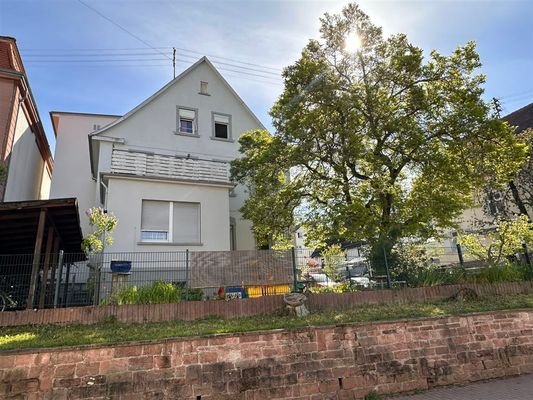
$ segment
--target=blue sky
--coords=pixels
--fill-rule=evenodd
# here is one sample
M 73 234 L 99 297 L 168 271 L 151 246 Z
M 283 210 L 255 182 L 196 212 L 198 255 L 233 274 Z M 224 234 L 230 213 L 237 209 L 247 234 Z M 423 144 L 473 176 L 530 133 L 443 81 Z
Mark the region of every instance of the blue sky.
M 347 1 L 236 1 L 82 0 L 109 19 L 104 18 L 77 0 L 0 0 L 0 34 L 15 37 L 20 48 L 32 89 L 52 147 L 54 142 L 48 114 L 50 110 L 124 114 L 155 92 L 172 78 L 171 47 L 177 47 L 177 74 L 203 54 L 208 55 L 233 87 L 267 127 L 271 126 L 268 111 L 282 89 L 279 70 L 297 59 L 301 50 L 310 38 L 318 38 L 319 18 L 324 12 L 338 12 Z M 506 113 L 533 101 L 533 2 L 529 0 L 483 1 L 373 1 L 358 2 L 375 22 L 383 27 L 386 34 L 405 32 L 412 42 L 427 51 L 434 49 L 446 54 L 469 40 L 475 40 L 483 63 L 482 72 L 487 73 L 486 98 L 500 97 Z

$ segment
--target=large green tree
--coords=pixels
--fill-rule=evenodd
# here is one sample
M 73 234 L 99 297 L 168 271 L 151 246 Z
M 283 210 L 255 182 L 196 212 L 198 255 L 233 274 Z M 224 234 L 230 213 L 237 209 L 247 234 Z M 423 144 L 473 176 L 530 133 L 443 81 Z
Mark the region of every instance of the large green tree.
M 232 163 L 233 180 L 248 185 L 250 194 L 242 209 L 244 216 L 252 221 L 257 238 L 280 240 L 292 226 L 305 225 L 311 240 L 338 238 L 350 240 L 363 239 L 388 252 L 400 238 L 412 236 L 426 237 L 434 235 L 442 228 L 452 226 L 454 220 L 470 203 L 473 191 L 483 186 L 486 180 L 505 182 L 524 162 L 527 148 L 495 114 L 490 105 L 482 100 L 484 76 L 476 73 L 481 64 L 473 42 L 458 48 L 448 57 L 434 51 L 424 57 L 422 49 L 411 44 L 403 33 L 384 38 L 381 28 L 373 24 L 356 4 L 350 4 L 338 15 L 325 14 L 321 21 L 321 39 L 310 41 L 295 64 L 283 69 L 284 90 L 271 111 L 276 132 L 273 136 L 264 130 L 244 133 L 239 140 L 242 157 Z M 358 50 L 348 49 L 346 44 L 357 37 L 362 45 Z

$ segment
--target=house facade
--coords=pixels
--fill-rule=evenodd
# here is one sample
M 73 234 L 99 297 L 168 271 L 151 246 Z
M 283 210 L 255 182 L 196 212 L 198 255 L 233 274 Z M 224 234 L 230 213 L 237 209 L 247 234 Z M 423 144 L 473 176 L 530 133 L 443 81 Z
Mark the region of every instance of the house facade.
M 82 211 L 94 206 L 101 206 L 116 215 L 119 222 L 114 234 L 114 245 L 108 250 L 114 252 L 191 250 L 196 251 L 243 250 L 252 249 L 256 246 L 249 221 L 243 219 L 239 211 L 246 197 L 245 189 L 230 182 L 229 162 L 239 156 L 238 138 L 245 131 L 265 128 L 205 56 L 198 61 L 151 97 L 124 116 L 55 112 L 51 113 L 56 139 L 55 170 L 52 180 L 51 197 L 77 197 Z M 89 228 L 87 218 L 82 214 L 82 230 L 85 235 Z
M 476 206 L 465 210 L 460 220 L 460 228 L 465 231 L 475 232 L 479 230 L 481 225 L 486 229 L 491 227 L 496 218 L 511 218 L 512 216 L 521 214 L 526 215 L 530 218 L 533 214 L 533 164 L 530 158 L 516 176 L 503 187 L 498 189 L 488 188 L 479 192 L 476 196 Z M 503 117 L 502 120 L 506 122 L 511 126 L 515 128 L 515 132 L 518 136 L 524 131 L 528 129 L 533 129 L 533 103 L 531 103 Z
M 0 202 L 22 201 L 47 199 L 49 194 L 53 163 L 50 150 L 33 95 L 30 88 L 21 57 L 14 38 L 0 36 Z

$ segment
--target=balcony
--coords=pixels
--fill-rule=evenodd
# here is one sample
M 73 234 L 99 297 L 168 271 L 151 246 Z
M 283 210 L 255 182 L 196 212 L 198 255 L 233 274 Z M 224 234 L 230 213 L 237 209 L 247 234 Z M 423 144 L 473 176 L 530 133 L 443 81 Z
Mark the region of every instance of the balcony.
M 191 158 L 159 154 L 115 148 L 112 153 L 111 162 L 111 173 L 116 174 L 174 180 L 181 180 L 198 182 L 230 184 L 229 173 L 229 163 L 221 161 L 200 160 Z

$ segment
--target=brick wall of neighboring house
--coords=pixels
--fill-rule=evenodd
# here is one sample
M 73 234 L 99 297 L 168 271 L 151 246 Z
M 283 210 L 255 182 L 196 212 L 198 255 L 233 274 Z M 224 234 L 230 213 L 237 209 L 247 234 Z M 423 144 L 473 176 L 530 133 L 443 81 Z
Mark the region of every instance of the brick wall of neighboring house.
M 35 310 L 28 310 L 0 313 L 0 326 L 72 323 L 92 324 L 112 319 L 126 323 L 136 323 L 202 319 L 211 316 L 234 318 L 273 313 L 284 307 L 283 296 L 265 296 L 260 298 L 225 301 L 218 300 L 202 301 L 194 301 L 170 304 L 107 306 L 96 306 Z M 377 290 L 338 294 L 336 293 L 308 295 L 307 307 L 313 311 L 339 310 L 373 304 L 401 304 L 417 302 L 431 302 L 444 300 L 458 293 L 461 288 L 471 288 L 482 297 L 488 297 L 511 294 L 533 294 L 533 281 L 489 284 L 445 285 L 432 287 L 412 288 L 397 290 Z
M 23 351 L 0 354 L 0 397 L 23 399 L 171 399 L 222 400 L 298 399 L 305 400 L 332 399 L 359 399 L 373 389 L 382 394 L 425 389 L 445 385 L 466 383 L 479 380 L 533 372 L 533 311 L 527 310 L 395 322 L 360 324 L 281 331 L 261 332 L 200 338 L 175 339 L 115 346 L 95 346 L 57 350 Z

